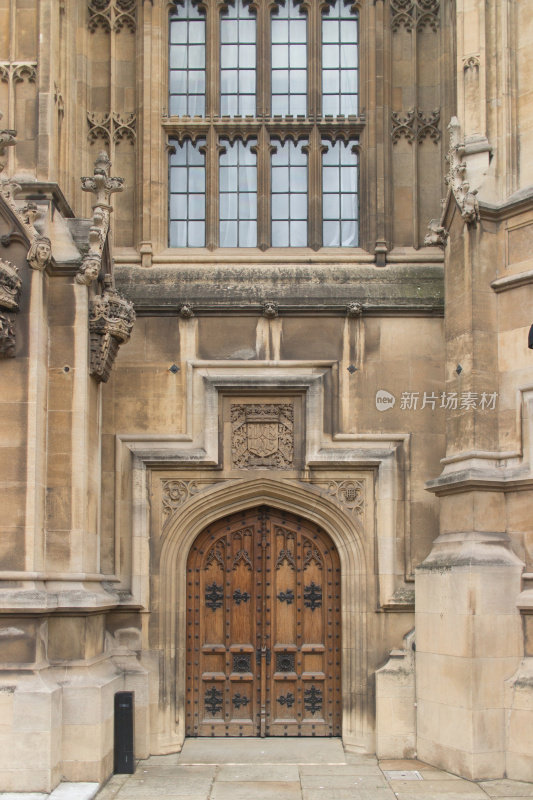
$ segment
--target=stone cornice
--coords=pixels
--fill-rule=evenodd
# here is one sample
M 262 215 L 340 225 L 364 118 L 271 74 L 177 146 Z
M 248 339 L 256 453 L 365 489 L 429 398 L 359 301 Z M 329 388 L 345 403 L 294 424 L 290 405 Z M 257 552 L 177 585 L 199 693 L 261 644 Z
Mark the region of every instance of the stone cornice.
M 234 265 L 203 265 L 196 267 L 181 265 L 155 266 L 149 269 L 131 266 L 115 265 L 115 277 L 117 288 L 134 303 L 137 313 L 177 313 L 184 303 L 191 304 L 195 313 L 239 313 L 260 314 L 265 300 L 277 302 L 279 313 L 320 313 L 345 315 L 349 304 L 355 302 L 361 305 L 363 314 L 419 314 L 439 316 L 443 314 L 443 269 L 441 265 L 397 265 L 390 269 L 384 270 L 366 265 L 319 266 L 299 265 L 266 265 L 248 266 Z

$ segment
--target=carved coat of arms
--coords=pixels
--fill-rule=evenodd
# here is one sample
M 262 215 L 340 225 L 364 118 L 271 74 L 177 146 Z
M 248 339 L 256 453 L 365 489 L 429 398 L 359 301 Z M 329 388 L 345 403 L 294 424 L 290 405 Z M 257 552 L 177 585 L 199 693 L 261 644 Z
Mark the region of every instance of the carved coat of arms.
M 231 406 L 232 442 L 232 465 L 237 468 L 270 467 L 281 469 L 289 469 L 293 467 L 294 453 L 294 408 L 292 403 L 274 404 L 236 404 Z

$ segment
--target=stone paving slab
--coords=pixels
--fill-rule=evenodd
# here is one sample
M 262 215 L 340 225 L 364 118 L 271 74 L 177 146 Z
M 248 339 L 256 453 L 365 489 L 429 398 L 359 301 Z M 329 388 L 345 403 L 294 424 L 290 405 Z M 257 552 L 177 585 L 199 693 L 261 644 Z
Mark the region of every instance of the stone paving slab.
M 497 798 L 504 797 L 533 797 L 533 783 L 529 783 L 518 781 L 514 781 L 503 779 L 502 780 L 484 781 L 479 784 L 489 796 Z M 533 778 L 533 763 L 532 765 L 532 780 Z
M 337 739 L 290 738 L 262 739 L 232 738 L 216 739 L 196 739 L 187 739 L 180 754 L 179 764 L 206 764 L 274 763 L 294 763 L 298 764 L 313 763 L 346 763 L 341 741 Z
M 407 793 L 420 797 L 424 797 L 428 794 L 437 793 L 448 800 L 451 794 L 465 794 L 480 798 L 487 798 L 482 788 L 475 783 L 462 779 L 456 781 L 442 780 L 423 780 L 421 781 L 393 780 L 389 782 L 391 787 L 396 794 Z
M 340 740 L 322 739 L 192 739 L 186 741 L 181 753 L 168 756 L 155 756 L 139 762 L 134 776 L 113 776 L 96 800 L 516 800 L 533 796 L 533 784 L 504 780 L 475 783 L 415 760 L 393 759 L 377 762 L 376 757 L 358 753 L 344 753 Z M 423 780 L 387 780 L 383 770 L 419 772 Z M 23 800 L 18 795 L 5 800 Z M 43 796 L 28 800 L 46 800 Z
M 215 783 L 211 796 L 212 800 L 300 800 L 301 796 L 300 785 L 298 781 L 292 782 L 287 781 L 279 782 L 275 781 L 271 782 L 227 782 Z
M 281 781 L 296 782 L 300 780 L 299 770 L 297 765 L 286 765 L 282 766 L 266 765 L 227 765 L 221 766 L 217 772 L 216 778 L 217 782 L 237 782 L 241 781 L 250 782 Z

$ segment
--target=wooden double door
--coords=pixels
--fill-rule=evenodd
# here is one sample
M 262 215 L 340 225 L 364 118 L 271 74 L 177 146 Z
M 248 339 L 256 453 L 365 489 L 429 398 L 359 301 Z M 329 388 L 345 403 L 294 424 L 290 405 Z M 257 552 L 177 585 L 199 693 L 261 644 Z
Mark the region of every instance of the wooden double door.
M 187 572 L 187 734 L 193 736 L 338 736 L 341 731 L 341 682 L 340 568 L 337 551 L 328 535 L 320 527 L 289 513 L 263 506 L 218 520 L 199 535 L 189 554 Z

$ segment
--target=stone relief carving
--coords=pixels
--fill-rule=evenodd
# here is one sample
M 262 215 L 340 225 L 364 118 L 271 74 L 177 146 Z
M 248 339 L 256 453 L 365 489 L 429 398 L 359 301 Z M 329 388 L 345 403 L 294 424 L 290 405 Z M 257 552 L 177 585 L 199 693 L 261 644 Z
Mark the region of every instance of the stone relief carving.
M 294 404 L 290 402 L 277 404 L 271 403 L 231 404 L 231 423 L 232 437 L 231 444 L 232 466 L 237 468 L 272 467 L 279 469 L 291 469 L 294 465 Z
M 162 515 L 164 524 L 177 508 L 183 504 L 188 499 L 198 492 L 199 488 L 197 482 L 193 480 L 162 480 Z
M 479 208 L 476 196 L 477 190 L 471 191 L 469 182 L 465 178 L 467 165 L 464 160 L 465 146 L 461 139 L 460 125 L 457 117 L 452 117 L 448 129 L 450 133 L 450 146 L 447 158 L 449 168 L 446 183 L 453 193 L 464 220 L 468 223 L 476 223 L 479 219 Z
M 106 31 L 111 31 L 118 32 L 124 28 L 128 28 L 132 32 L 136 32 L 136 14 L 137 0 L 89 0 L 88 7 L 89 18 L 88 23 L 89 32 L 94 32 L 99 27 Z
M 365 485 L 363 480 L 346 479 L 341 481 L 331 480 L 325 488 L 328 494 L 334 498 L 349 511 L 355 515 L 362 516 L 364 509 L 364 499 Z
M 124 179 L 119 177 L 109 177 L 111 162 L 106 152 L 101 152 L 96 159 L 93 176 L 81 178 L 82 190 L 93 193 L 94 197 L 93 212 L 93 219 L 89 234 L 89 251 L 84 257 L 79 271 L 76 277 L 76 281 L 81 284 L 90 285 L 99 275 L 102 264 L 102 256 L 109 229 L 110 214 L 112 210 L 110 199 L 112 193 L 122 191 Z
M 480 67 L 480 56 L 475 54 L 463 57 L 462 62 L 464 71 L 471 69 L 473 70 Z
M 106 144 L 115 143 L 126 139 L 133 145 L 136 140 L 136 116 L 135 112 L 126 113 L 122 115 L 116 112 L 110 112 L 106 114 L 100 114 L 96 112 L 87 112 L 88 134 L 88 139 L 91 144 L 100 139 Z
M 441 137 L 440 131 L 438 126 L 440 121 L 440 109 L 435 109 L 427 117 L 419 108 L 414 108 L 409 110 L 405 116 L 401 116 L 400 112 L 392 112 L 391 116 L 392 122 L 392 130 L 391 134 L 393 144 L 396 144 L 403 135 L 410 144 L 414 142 L 419 143 L 428 137 L 437 144 Z
M 427 246 L 439 246 L 443 248 L 446 246 L 448 238 L 448 233 L 444 227 L 440 223 L 438 219 L 432 219 L 428 224 L 428 232 L 424 238 L 424 244 Z
M 90 355 L 90 374 L 100 382 L 107 382 L 111 369 L 120 346 L 129 340 L 135 317 L 132 303 L 123 297 L 114 288 L 106 288 L 103 293 L 90 302 L 89 309 Z
M 14 357 L 15 353 L 16 340 L 15 325 L 15 318 L 6 312 L 16 312 L 19 308 L 19 300 L 21 289 L 21 282 L 18 272 L 17 267 L 10 262 L 0 259 L 0 357 L 5 358 L 9 358 Z
M 475 225 L 479 220 L 479 205 L 476 195 L 478 190 L 471 190 L 469 182 L 465 178 L 467 164 L 464 159 L 465 146 L 461 139 L 460 125 L 457 117 L 452 117 L 448 129 L 450 133 L 450 145 L 446 159 L 448 163 L 448 173 L 445 179 L 448 189 L 448 197 L 442 201 L 443 211 L 440 220 L 431 220 L 428 225 L 428 232 L 424 239 L 424 245 L 445 247 L 448 237 L 448 232 L 445 227 L 445 215 L 449 197 L 453 194 L 463 219 L 468 225 Z
M 32 61 L 5 61 L 0 63 L 0 81 L 7 83 L 11 81 L 14 83 L 20 83 L 27 79 L 30 83 L 35 83 L 37 78 L 37 63 Z
M 397 31 L 403 26 L 407 31 L 420 30 L 428 25 L 432 30 L 437 31 L 439 24 L 439 11 L 440 7 L 439 0 L 391 0 L 391 27 L 393 32 Z

